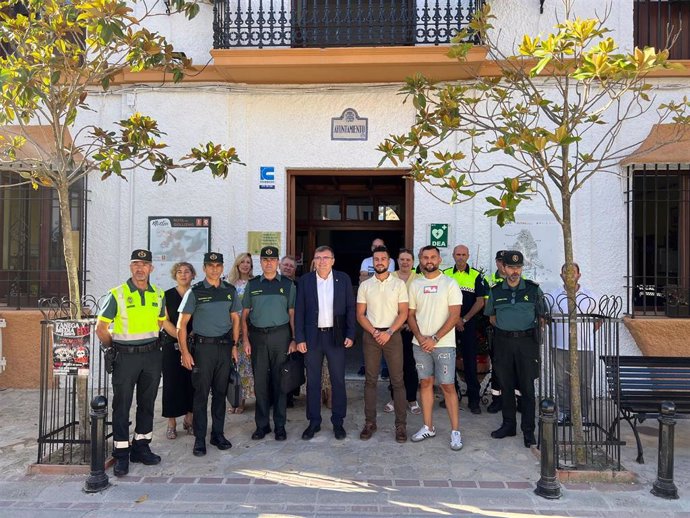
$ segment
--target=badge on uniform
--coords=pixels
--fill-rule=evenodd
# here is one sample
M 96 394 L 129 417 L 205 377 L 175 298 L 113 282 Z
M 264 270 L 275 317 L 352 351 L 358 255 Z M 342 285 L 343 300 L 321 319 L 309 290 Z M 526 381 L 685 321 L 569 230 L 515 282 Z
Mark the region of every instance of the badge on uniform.
M 427 294 L 433 294 L 438 292 L 438 287 L 437 285 L 433 285 L 431 286 L 425 286 L 424 289 L 424 293 Z

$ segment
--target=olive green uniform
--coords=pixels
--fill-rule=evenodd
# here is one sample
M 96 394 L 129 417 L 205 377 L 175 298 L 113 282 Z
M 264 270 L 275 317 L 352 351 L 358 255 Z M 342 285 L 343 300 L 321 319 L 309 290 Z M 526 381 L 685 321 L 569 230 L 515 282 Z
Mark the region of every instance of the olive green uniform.
M 280 387 L 280 368 L 285 361 L 292 334 L 290 326 L 289 310 L 294 308 L 296 291 L 294 283 L 289 279 L 278 274 L 270 280 L 263 275 L 251 279 L 248 283 L 242 300 L 243 308 L 250 310 L 248 317 L 249 338 L 252 348 L 251 358 L 256 399 L 255 419 L 257 430 L 270 431 L 269 418 L 272 395 L 273 393 L 273 421 L 276 429 L 285 428 L 287 397 Z
M 523 398 L 521 428 L 524 434 L 533 434 L 535 427 L 535 396 L 534 381 L 539 375 L 539 346 L 537 335 L 540 317 L 544 315 L 543 294 L 537 283 L 521 278 L 519 285 L 512 289 L 506 281 L 496 284 L 490 291 L 485 310 L 486 316 L 496 316 L 496 325 L 494 342 L 495 356 L 495 368 L 501 381 L 501 385 L 505 394 L 512 394 L 516 388 L 520 390 Z M 516 406 L 514 397 L 505 397 L 503 401 L 503 424 L 514 429 L 516 425 Z

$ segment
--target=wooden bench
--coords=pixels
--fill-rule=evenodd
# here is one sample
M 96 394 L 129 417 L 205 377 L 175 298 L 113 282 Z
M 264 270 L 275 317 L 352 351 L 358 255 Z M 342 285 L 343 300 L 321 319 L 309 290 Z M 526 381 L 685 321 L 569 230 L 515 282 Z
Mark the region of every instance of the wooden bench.
M 644 463 L 641 441 L 636 427 L 646 419 L 660 415 L 660 406 L 663 401 L 669 401 L 675 404 L 676 414 L 683 418 L 690 413 L 690 357 L 610 356 L 600 356 L 604 363 L 609 394 L 619 405 L 620 415 L 616 417 L 609 432 L 613 432 L 616 425 L 622 418 L 630 424 L 636 440 L 638 451 L 637 463 Z

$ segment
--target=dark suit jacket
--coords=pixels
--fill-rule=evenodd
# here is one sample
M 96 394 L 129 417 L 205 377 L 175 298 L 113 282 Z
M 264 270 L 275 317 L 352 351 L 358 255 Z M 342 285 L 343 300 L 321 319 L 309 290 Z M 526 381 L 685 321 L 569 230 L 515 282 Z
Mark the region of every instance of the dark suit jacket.
M 316 278 L 316 272 L 311 272 L 299 278 L 295 307 L 295 337 L 296 343 L 306 342 L 308 347 L 310 343 L 315 343 L 317 338 L 318 320 L 318 298 Z M 333 270 L 334 295 L 333 299 L 334 309 L 334 332 L 336 343 L 342 344 L 345 338 L 355 339 L 355 302 L 351 280 L 348 275 L 343 272 Z

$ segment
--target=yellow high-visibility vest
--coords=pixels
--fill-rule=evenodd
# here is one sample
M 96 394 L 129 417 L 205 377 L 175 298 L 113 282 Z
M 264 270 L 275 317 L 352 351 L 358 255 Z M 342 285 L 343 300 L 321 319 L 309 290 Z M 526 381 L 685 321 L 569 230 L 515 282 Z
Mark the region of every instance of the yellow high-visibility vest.
M 118 310 L 113 322 L 112 337 L 114 341 L 124 342 L 150 339 L 154 340 L 158 338 L 160 327 L 159 323 L 161 310 L 164 298 L 164 292 L 154 285 L 150 285 L 152 291 L 148 290 L 144 291 L 144 304 L 142 305 L 141 296 L 138 290 L 131 291 L 127 282 L 110 290 L 116 301 Z

